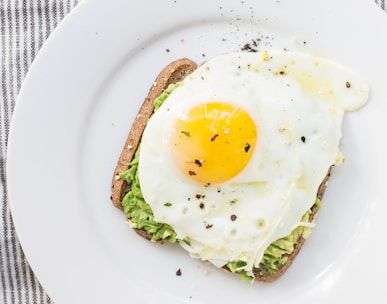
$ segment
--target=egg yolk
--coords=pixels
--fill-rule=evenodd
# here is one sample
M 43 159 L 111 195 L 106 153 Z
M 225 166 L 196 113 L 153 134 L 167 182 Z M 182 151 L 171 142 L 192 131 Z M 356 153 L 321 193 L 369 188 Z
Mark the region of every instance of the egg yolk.
M 176 121 L 171 137 L 171 142 L 172 156 L 178 167 L 186 176 L 200 183 L 209 184 L 224 182 L 238 174 L 248 163 L 253 153 L 257 139 L 257 131 L 254 123 L 249 114 L 239 107 L 227 103 L 215 102 L 198 105 L 190 109 L 183 117 Z

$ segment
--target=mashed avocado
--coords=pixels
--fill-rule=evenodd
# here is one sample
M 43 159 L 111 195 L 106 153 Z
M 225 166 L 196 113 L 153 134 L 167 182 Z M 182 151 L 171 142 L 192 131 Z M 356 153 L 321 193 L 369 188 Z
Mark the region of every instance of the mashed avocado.
M 126 171 L 120 173 L 120 177 L 131 184 L 131 189 L 124 197 L 122 204 L 125 214 L 127 214 L 129 223 L 132 228 L 145 230 L 147 232 L 152 235 L 152 240 L 156 241 L 159 240 L 165 240 L 172 243 L 176 242 L 176 234 L 170 226 L 166 224 L 158 223 L 154 221 L 153 213 L 149 205 L 145 201 L 142 194 L 139 181 L 138 170 L 139 149 L 137 149 L 134 160 L 129 165 L 130 168 Z
M 152 240 L 156 241 L 159 240 L 165 240 L 172 243 L 176 243 L 176 234 L 170 225 L 155 222 L 152 209 L 150 207 L 145 201 L 142 194 L 139 181 L 138 172 L 138 166 L 140 146 L 139 146 L 132 161 L 128 165 L 129 169 L 119 174 L 122 179 L 123 179 L 131 185 L 131 189 L 124 197 L 122 204 L 125 214 L 127 214 L 129 223 L 132 228 L 145 230 L 147 232 L 152 235 Z M 163 102 L 176 87 L 180 85 L 180 83 L 175 84 L 170 84 L 166 90 L 155 100 L 155 111 L 161 106 Z
M 283 238 L 279 239 L 274 242 L 268 247 L 264 253 L 262 260 L 259 265 L 258 269 L 254 270 L 260 274 L 260 275 L 265 276 L 273 275 L 286 264 L 289 256 L 294 250 L 300 236 L 306 239 L 311 233 L 311 228 L 307 226 L 299 226 L 292 231 L 289 235 Z M 254 278 L 248 275 L 242 268 L 247 265 L 243 261 L 229 262 L 227 266 L 232 272 L 236 272 L 240 273 L 243 280 L 248 281 L 252 281 Z M 311 210 L 310 209 L 302 216 L 301 222 L 309 223 L 310 221 Z M 318 209 L 321 207 L 321 202 L 317 197 L 315 204 Z
M 138 174 L 138 167 L 140 146 L 136 152 L 134 159 L 128 165 L 128 170 L 120 173 L 120 177 L 131 185 L 131 190 L 125 196 L 122 202 L 125 214 L 127 214 L 129 223 L 132 228 L 144 230 L 152 235 L 152 241 L 163 240 L 173 243 L 185 240 L 177 240 L 175 232 L 172 227 L 166 224 L 155 222 L 152 209 L 145 201 L 141 191 Z M 288 257 L 294 250 L 294 248 L 300 236 L 307 238 L 311 232 L 311 228 L 306 226 L 300 226 L 295 229 L 289 235 L 274 242 L 266 249 L 264 256 L 257 270 L 262 276 L 267 276 L 275 273 L 286 264 Z M 242 268 L 247 265 L 242 261 L 235 261 L 227 264 L 227 267 L 233 272 L 240 273 L 243 280 L 252 281 L 254 278 L 248 275 Z M 155 111 L 161 106 L 164 101 L 174 89 L 180 85 L 180 83 L 169 85 L 167 89 L 155 100 Z M 309 209 L 300 221 L 308 223 L 311 212 Z M 318 209 L 321 207 L 321 201 L 316 199 L 316 205 Z

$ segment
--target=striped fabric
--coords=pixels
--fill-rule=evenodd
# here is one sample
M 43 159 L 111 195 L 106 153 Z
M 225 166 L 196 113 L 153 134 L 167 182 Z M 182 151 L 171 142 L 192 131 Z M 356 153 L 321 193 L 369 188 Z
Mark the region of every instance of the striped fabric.
M 17 239 L 13 225 L 7 200 L 5 168 L 8 134 L 12 112 L 16 98 L 24 78 L 35 56 L 51 32 L 58 24 L 80 1 L 74 0 L 0 0 L 0 29 L 1 33 L 0 40 L 1 51 L 0 94 L 0 212 L 0 303 L 8 304 L 13 303 L 51 303 L 51 301 L 37 280 L 27 262 Z
M 1 33 L 0 40 L 1 53 L 0 94 L 0 220 L 0 303 L 8 304 L 13 303 L 23 303 L 32 304 L 41 303 L 53 303 L 35 277 L 28 263 L 18 242 L 7 201 L 6 176 L 5 170 L 8 133 L 15 100 L 25 76 L 35 56 L 51 32 L 58 24 L 81 0 L 0 0 L 0 29 Z M 384 0 L 374 0 L 383 10 L 387 11 Z
M 375 1 L 383 10 L 387 11 L 386 7 L 385 6 L 385 0 L 375 0 Z

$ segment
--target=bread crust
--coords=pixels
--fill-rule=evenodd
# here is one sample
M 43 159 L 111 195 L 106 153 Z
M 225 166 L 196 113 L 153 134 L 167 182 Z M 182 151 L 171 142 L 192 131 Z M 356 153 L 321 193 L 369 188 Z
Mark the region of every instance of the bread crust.
M 148 94 L 139 110 L 130 130 L 123 149 L 121 153 L 114 172 L 112 183 L 112 194 L 111 199 L 114 206 L 123 210 L 121 203 L 125 195 L 130 189 L 130 185 L 125 181 L 119 177 L 119 173 L 128 169 L 128 164 L 134 157 L 136 151 L 139 144 L 148 119 L 152 114 L 154 110 L 154 100 L 171 84 L 178 82 L 182 80 L 197 68 L 197 64 L 191 60 L 186 58 L 182 58 L 172 62 L 162 70 L 151 87 Z M 287 263 L 274 274 L 267 276 L 262 276 L 258 271 L 254 272 L 255 280 L 262 282 L 273 282 L 283 275 L 293 262 L 305 242 L 305 238 L 300 236 L 294 248 L 294 250 L 288 257 Z M 331 167 L 326 176 L 320 185 L 317 194 L 317 198 L 321 200 L 325 191 L 331 172 Z M 152 235 L 141 229 L 134 229 L 139 235 L 149 240 L 152 240 Z M 318 211 L 315 204 L 311 209 L 310 222 L 314 221 Z M 155 242 L 162 243 L 165 241 L 161 240 Z M 229 270 L 225 265 L 224 269 Z
M 187 58 L 182 58 L 172 62 L 161 71 L 152 85 L 147 96 L 139 110 L 137 115 L 133 123 L 121 153 L 115 169 L 112 181 L 112 194 L 111 199 L 114 206 L 118 208 L 122 209 L 121 203 L 124 195 L 129 191 L 130 187 L 124 180 L 119 177 L 119 173 L 128 169 L 128 164 L 133 158 L 139 144 L 148 119 L 152 114 L 154 110 L 154 100 L 171 84 L 178 82 L 182 80 L 197 68 L 197 64 L 193 61 Z

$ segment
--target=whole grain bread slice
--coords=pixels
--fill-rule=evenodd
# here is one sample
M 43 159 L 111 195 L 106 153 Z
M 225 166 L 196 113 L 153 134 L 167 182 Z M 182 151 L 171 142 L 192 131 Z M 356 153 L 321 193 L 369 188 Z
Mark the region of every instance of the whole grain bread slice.
M 125 181 L 119 177 L 119 173 L 127 170 L 129 162 L 133 159 L 147 122 L 154 110 L 154 101 L 169 85 L 180 81 L 190 74 L 197 68 L 197 64 L 191 60 L 186 58 L 182 58 L 172 62 L 163 69 L 157 77 L 150 89 L 148 95 L 145 99 L 132 125 L 116 166 L 112 181 L 112 194 L 111 199 L 114 206 L 122 210 L 121 203 L 125 194 L 129 191 L 131 186 Z M 305 242 L 305 238 L 301 235 L 294 247 L 294 251 L 289 255 L 286 264 L 279 269 L 274 275 L 261 275 L 259 269 L 254 272 L 255 280 L 263 282 L 272 282 L 282 276 L 291 265 Z M 320 185 L 316 195 L 318 199 L 322 199 L 326 187 L 330 176 L 331 168 Z M 138 229 L 134 229 L 139 235 L 149 240 L 152 240 L 152 235 L 144 230 Z M 318 208 L 315 204 L 311 209 L 309 221 L 313 222 L 318 212 Z M 159 244 L 164 242 L 160 239 Z M 223 267 L 228 270 L 227 266 Z

